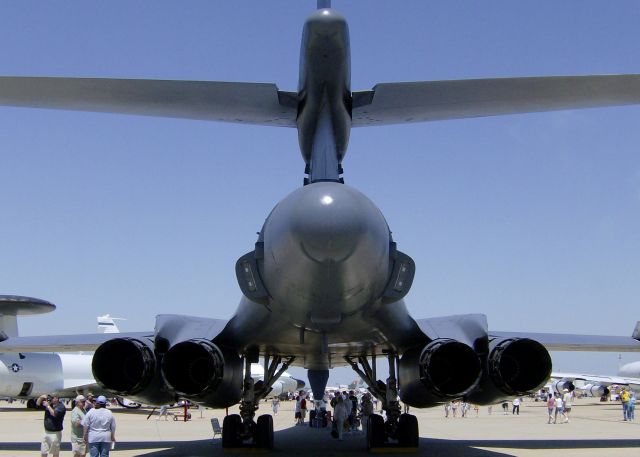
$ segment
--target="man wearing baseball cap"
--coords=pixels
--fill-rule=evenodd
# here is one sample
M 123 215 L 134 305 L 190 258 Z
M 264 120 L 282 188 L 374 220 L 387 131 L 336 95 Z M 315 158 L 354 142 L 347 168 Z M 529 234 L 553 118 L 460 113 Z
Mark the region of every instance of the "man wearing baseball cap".
M 41 455 L 45 457 L 50 453 L 55 457 L 59 456 L 60 451 L 61 433 L 62 435 L 64 417 L 66 413 L 66 408 L 59 400 L 58 395 L 41 395 L 36 402 L 37 407 L 44 410 L 44 423 L 45 433 L 41 445 Z
M 86 399 L 83 395 L 78 395 L 75 399 L 75 406 L 71 413 L 71 431 L 70 436 L 72 451 L 74 457 L 84 457 L 86 454 L 86 444 L 84 441 L 84 430 L 82 425 L 82 421 L 84 418 L 86 413 L 84 408 Z
M 116 441 L 115 437 L 116 423 L 111 411 L 106 408 L 107 399 L 101 395 L 96 398 L 95 407 L 87 412 L 82 422 L 84 429 L 84 440 L 89 446 L 89 450 L 91 457 L 108 457 L 112 444 Z

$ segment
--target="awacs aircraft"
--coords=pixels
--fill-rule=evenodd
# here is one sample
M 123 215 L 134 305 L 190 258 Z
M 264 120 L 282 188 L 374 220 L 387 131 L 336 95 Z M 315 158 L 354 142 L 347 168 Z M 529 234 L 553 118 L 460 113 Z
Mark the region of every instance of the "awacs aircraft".
M 415 265 L 411 257 L 400 250 L 381 211 L 365 195 L 344 183 L 343 164 L 352 127 L 358 127 L 640 103 L 640 75 L 631 75 L 486 79 L 378 84 L 370 90 L 352 91 L 349 32 L 345 18 L 323 1 L 320 8 L 309 17 L 303 26 L 298 88 L 294 91 L 279 90 L 274 84 L 192 81 L 19 77 L 0 78 L 0 103 L 11 106 L 82 110 L 221 121 L 296 128 L 305 169 L 305 185 L 283 198 L 268 215 L 251 250 L 240 257 L 236 265 L 237 280 L 243 296 L 237 312 L 228 320 L 158 314 L 153 331 L 113 335 L 87 335 L 8 338 L 0 344 L 0 351 L 95 350 L 92 366 L 96 381 L 112 392 L 150 404 L 166 404 L 182 397 L 217 409 L 240 402 L 240 414 L 224 418 L 223 447 L 230 448 L 251 445 L 273 447 L 273 422 L 269 414 L 255 418 L 258 405 L 280 374 L 290 365 L 306 367 L 315 398 L 321 398 L 331 367 L 349 365 L 364 379 L 387 413 L 371 416 L 367 444 L 372 448 L 388 445 L 417 447 L 419 434 L 416 416 L 401 413 L 398 397 L 413 407 L 430 407 L 459 397 L 481 405 L 534 391 L 550 377 L 551 362 L 547 349 L 630 351 L 640 350 L 637 332 L 633 338 L 495 332 L 489 329 L 484 315 L 470 314 L 418 320 L 409 315 L 403 300 L 413 284 Z M 264 381 L 255 383 L 248 367 L 263 357 L 265 368 Z M 389 375 L 385 383 L 377 378 L 377 362 L 387 363 Z
M 64 398 L 73 398 L 79 393 L 92 392 L 96 395 L 109 392 L 97 385 L 91 373 L 92 354 L 76 353 L 26 352 L 0 354 L 0 396 L 27 400 L 27 407 L 35 407 L 35 398 L 43 394 L 55 394 Z M 5 337 L 13 338 L 18 336 L 18 327 L 17 316 L 39 314 L 53 311 L 55 306 L 39 300 L 24 297 L 0 295 L 0 331 Z M 113 318 L 108 315 L 98 317 L 98 333 L 119 333 Z

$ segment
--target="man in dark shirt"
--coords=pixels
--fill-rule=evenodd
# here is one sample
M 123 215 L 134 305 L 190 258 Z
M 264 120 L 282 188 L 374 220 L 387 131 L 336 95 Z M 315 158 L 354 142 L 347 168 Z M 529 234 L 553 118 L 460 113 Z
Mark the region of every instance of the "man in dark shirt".
M 63 428 L 63 422 L 66 411 L 65 406 L 60 402 L 58 397 L 54 395 L 52 396 L 42 395 L 37 399 L 36 403 L 39 408 L 44 409 L 44 423 L 45 433 L 41 445 L 41 453 L 42 457 L 46 457 L 50 453 L 55 457 L 59 457 L 60 449 L 61 435 Z

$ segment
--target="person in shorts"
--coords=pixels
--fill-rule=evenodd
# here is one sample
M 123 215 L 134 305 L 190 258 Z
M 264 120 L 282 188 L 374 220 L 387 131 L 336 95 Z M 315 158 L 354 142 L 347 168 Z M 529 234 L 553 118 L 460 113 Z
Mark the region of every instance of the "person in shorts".
M 82 423 L 86 413 L 84 408 L 86 399 L 83 395 L 78 395 L 75 399 L 75 406 L 71 413 L 71 428 L 70 437 L 72 452 L 74 457 L 85 457 L 87 449 L 84 439 L 84 429 Z
M 562 398 L 559 394 L 556 394 L 556 406 L 554 416 L 554 424 L 557 423 L 557 417 L 559 413 L 563 418 L 564 416 L 564 406 Z
M 36 401 L 37 407 L 44 410 L 44 424 L 45 434 L 41 443 L 41 453 L 42 457 L 46 457 L 49 453 L 54 457 L 59 457 L 61 437 L 63 428 L 63 422 L 66 412 L 66 408 L 59 400 L 58 396 L 54 395 L 41 395 Z

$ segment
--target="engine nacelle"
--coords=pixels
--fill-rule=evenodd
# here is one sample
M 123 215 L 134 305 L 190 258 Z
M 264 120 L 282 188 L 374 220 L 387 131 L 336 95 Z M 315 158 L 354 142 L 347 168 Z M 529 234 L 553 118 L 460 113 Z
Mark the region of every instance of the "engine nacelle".
M 214 408 L 224 408 L 235 404 L 241 399 L 242 377 L 242 367 L 241 360 L 236 353 L 222 349 L 206 339 L 193 339 L 178 343 L 171 347 L 164 356 L 162 367 L 162 373 L 166 382 L 178 395 Z
M 562 379 L 564 380 L 560 380 L 552 382 L 551 387 L 552 387 L 552 391 L 562 394 L 564 390 L 565 389 L 566 389 L 571 392 L 572 391 L 576 388 L 573 382 L 570 380 Z
M 549 378 L 552 368 L 552 362 L 548 352 L 544 346 L 538 342 L 527 338 L 509 338 L 497 340 L 491 342 L 484 372 L 478 388 L 467 397 L 469 402 L 481 404 L 492 404 L 506 397 L 522 396 L 535 391 L 545 384 Z
M 437 339 L 428 344 L 425 348 L 410 350 L 404 353 L 399 364 L 400 397 L 403 402 L 413 407 L 427 407 L 451 399 L 461 397 L 474 388 L 480 378 L 481 368 L 480 360 L 476 352 L 469 346 L 461 342 L 451 339 Z
M 157 359 L 153 349 L 152 343 L 131 338 L 117 338 L 107 341 L 98 347 L 94 354 L 92 361 L 92 372 L 97 383 L 102 387 L 118 395 L 147 404 L 157 405 L 173 402 L 175 397 L 167 388 L 159 372 Z
M 597 384 L 587 384 L 582 387 L 579 387 L 578 390 L 584 392 L 587 396 L 596 397 L 601 397 L 609 395 L 610 392 L 608 388 L 605 386 Z

